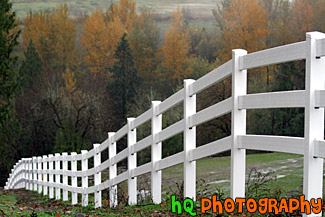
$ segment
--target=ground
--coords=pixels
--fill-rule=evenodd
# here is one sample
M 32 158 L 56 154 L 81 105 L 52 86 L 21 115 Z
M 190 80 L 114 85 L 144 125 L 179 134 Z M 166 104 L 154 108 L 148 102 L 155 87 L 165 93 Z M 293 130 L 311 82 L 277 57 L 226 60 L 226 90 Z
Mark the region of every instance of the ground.
M 94 206 L 91 202 L 94 199 L 90 196 L 90 205 L 87 207 L 83 207 L 79 204 L 75 206 L 69 205 L 69 202 L 57 201 L 41 195 L 33 191 L 19 190 L 4 191 L 2 187 L 0 190 L 0 216 L 30 216 L 33 211 L 40 216 L 74 216 L 78 213 L 82 213 L 91 216 L 168 216 L 173 215 L 170 211 L 170 202 L 154 205 L 148 201 L 136 206 L 120 206 L 115 209 L 109 209 L 108 195 L 103 191 L 103 200 L 104 208 L 94 210 Z M 262 174 L 266 174 L 271 172 L 271 176 L 274 177 L 273 181 L 267 183 L 266 187 L 270 189 L 270 192 L 280 192 L 282 197 L 288 196 L 288 192 L 296 191 L 300 195 L 302 192 L 303 158 L 298 155 L 278 153 L 266 153 L 264 154 L 255 154 L 247 155 L 247 175 L 253 167 Z M 198 197 L 204 193 L 210 196 L 216 193 L 217 189 L 221 189 L 225 193 L 224 197 L 229 197 L 229 191 L 230 157 L 217 157 L 213 158 L 208 158 L 197 161 Z M 181 190 L 176 187 L 182 185 L 182 174 L 183 176 L 182 164 L 174 167 L 163 170 L 163 196 L 167 198 L 172 194 L 181 194 Z M 138 178 L 139 187 L 149 191 L 150 189 L 149 175 Z M 119 186 L 121 191 L 126 191 L 126 182 Z M 257 179 L 254 176 L 252 180 Z

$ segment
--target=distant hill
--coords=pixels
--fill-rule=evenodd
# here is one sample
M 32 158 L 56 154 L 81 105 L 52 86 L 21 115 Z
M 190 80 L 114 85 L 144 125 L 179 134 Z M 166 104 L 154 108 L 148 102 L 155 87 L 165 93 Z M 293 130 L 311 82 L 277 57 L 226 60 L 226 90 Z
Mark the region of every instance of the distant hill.
M 170 11 L 174 10 L 178 5 L 182 8 L 186 15 L 189 20 L 204 21 L 213 21 L 213 16 L 211 10 L 219 4 L 221 0 L 134 0 L 137 4 L 137 8 L 142 7 L 147 7 L 152 8 L 157 17 L 163 20 L 169 17 Z M 24 18 L 29 11 L 37 12 L 41 10 L 50 10 L 55 9 L 58 4 L 63 3 L 67 4 L 71 15 L 75 17 L 83 13 L 89 14 L 93 11 L 100 8 L 104 10 L 108 8 L 111 2 L 112 1 L 116 2 L 118 0 L 12 0 L 13 4 L 13 8 L 16 12 L 19 18 Z

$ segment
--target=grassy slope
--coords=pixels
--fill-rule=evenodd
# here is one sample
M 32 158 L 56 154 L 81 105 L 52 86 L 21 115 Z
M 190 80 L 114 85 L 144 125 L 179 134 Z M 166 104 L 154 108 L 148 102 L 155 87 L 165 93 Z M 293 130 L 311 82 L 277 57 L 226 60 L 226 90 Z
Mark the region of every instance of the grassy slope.
M 88 13 L 98 8 L 105 9 L 109 7 L 111 0 L 85 0 L 81 1 L 75 0 L 13 0 L 13 8 L 17 13 L 18 17 L 22 18 L 25 17 L 27 12 L 31 11 L 35 11 L 51 9 L 55 9 L 57 5 L 63 2 L 67 4 L 72 15 L 76 16 L 80 14 L 80 12 L 84 13 Z M 182 7 L 190 9 L 195 9 L 196 13 L 202 16 L 211 16 L 211 9 L 216 7 L 220 0 L 162 0 L 163 1 L 155 0 L 135 0 L 139 8 L 144 6 L 152 8 L 156 12 L 160 14 L 167 13 L 174 9 L 179 5 Z
M 65 216 L 71 216 L 79 212 L 87 213 L 92 216 L 115 216 L 119 215 L 140 216 L 148 216 L 153 213 L 162 216 L 169 213 L 169 206 L 152 205 L 137 207 L 122 207 L 112 210 L 106 208 L 94 210 L 92 205 L 84 209 L 79 205 L 75 207 L 61 201 L 50 200 L 46 197 L 42 197 L 36 193 L 22 190 L 6 192 L 0 190 L 0 217 L 1 215 L 1 210 L 8 215 L 21 216 L 36 210 L 43 213 L 41 216 L 54 216 L 56 212 Z M 252 167 L 266 172 L 271 170 L 275 170 L 274 174 L 278 177 L 274 183 L 268 185 L 274 189 L 280 187 L 286 192 L 296 190 L 301 191 L 302 179 L 302 172 L 303 160 L 301 156 L 291 154 L 275 153 L 270 153 L 266 154 L 256 154 L 247 156 L 247 174 Z M 197 178 L 205 180 L 205 184 L 198 184 L 198 191 L 207 190 L 211 196 L 215 192 L 217 188 L 222 188 L 228 197 L 229 193 L 229 189 L 230 157 L 222 157 L 218 158 L 208 158 L 197 161 Z M 176 182 L 181 183 L 183 173 L 182 164 L 163 171 L 163 192 L 167 191 L 171 192 L 175 190 Z M 142 176 L 138 181 L 140 186 L 142 180 Z

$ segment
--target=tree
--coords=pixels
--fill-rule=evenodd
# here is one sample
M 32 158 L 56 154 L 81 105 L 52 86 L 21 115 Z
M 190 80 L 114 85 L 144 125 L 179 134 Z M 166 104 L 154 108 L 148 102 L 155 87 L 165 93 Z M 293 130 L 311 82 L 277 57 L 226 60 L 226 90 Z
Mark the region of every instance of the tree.
M 124 31 L 123 25 L 118 18 L 108 23 L 104 20 L 104 14 L 99 10 L 97 10 L 92 13 L 90 17 L 86 19 L 83 25 L 83 30 L 81 36 L 80 35 L 81 46 L 86 52 L 84 59 L 87 64 L 88 68 L 90 72 L 93 76 L 101 76 L 105 78 L 109 78 L 108 68 L 113 65 L 114 61 L 114 53 L 117 44 Z
M 16 62 L 16 58 L 12 56 L 13 49 L 18 43 L 18 38 L 21 30 L 17 30 L 17 26 L 15 18 L 15 14 L 12 10 L 12 4 L 7 0 L 1 0 L 0 3 L 0 134 L 1 138 L 0 143 L 0 174 L 8 174 L 14 162 L 20 157 L 15 143 L 16 131 L 20 128 L 15 117 L 15 113 L 13 103 L 14 97 L 17 90 L 17 73 L 12 70 L 13 66 Z M 5 175 L 0 176 L 0 185 L 4 184 L 6 179 Z
M 292 34 L 294 34 L 294 42 L 305 40 L 306 36 L 306 32 L 310 32 L 312 28 L 312 15 L 313 13 L 311 4 L 311 0 L 295 0 L 292 6 L 291 18 L 291 22 L 290 25 L 292 30 Z
M 245 49 L 249 52 L 257 51 L 265 48 L 265 43 L 268 32 L 268 28 L 267 21 L 268 15 L 264 8 L 260 5 L 259 1 L 255 0 L 231 0 L 223 4 L 219 9 L 214 11 L 214 15 L 220 32 L 220 39 L 217 44 L 219 48 L 218 55 L 222 61 L 228 61 L 231 57 L 232 53 L 232 49 L 239 49 L 237 48 Z
M 148 89 L 153 85 L 155 80 L 157 76 L 155 70 L 158 64 L 157 58 L 157 54 L 159 41 L 159 29 L 154 22 L 151 10 L 144 8 L 140 8 L 140 14 L 135 22 L 134 21 L 133 27 L 130 32 L 129 37 L 130 46 L 132 50 L 135 65 L 139 74 L 143 80 L 144 84 L 144 88 Z
M 123 29 L 125 29 L 128 33 L 132 28 L 133 24 L 137 19 L 138 16 L 136 12 L 136 2 L 135 2 L 131 0 L 119 0 L 119 4 L 116 4 L 112 2 L 106 13 L 105 17 L 106 23 L 118 20 L 123 24 Z M 122 27 L 121 25 L 120 28 Z
M 33 77 L 40 74 L 42 69 L 42 63 L 35 46 L 32 40 L 30 40 L 30 42 L 28 46 L 26 51 L 24 53 L 25 58 L 22 63 L 19 73 L 21 82 L 21 87 L 25 89 L 29 87 L 31 82 L 32 82 Z
M 163 77 L 166 82 L 172 84 L 167 86 L 174 88 L 182 84 L 183 79 L 190 73 L 185 64 L 188 59 L 188 55 L 190 47 L 190 41 L 189 30 L 187 26 L 184 21 L 182 13 L 179 6 L 176 11 L 172 11 L 171 16 L 171 27 L 166 31 L 165 36 L 165 41 L 162 50 L 163 60 L 161 66 L 163 69 Z
M 45 69 L 54 69 L 58 71 L 64 72 L 66 67 L 75 67 L 77 64 L 75 40 L 77 32 L 76 24 L 69 16 L 68 9 L 66 4 L 60 4 L 55 11 L 41 11 L 38 13 L 34 13 L 30 12 L 27 16 L 24 22 L 23 43 L 24 47 L 27 47 L 32 39 L 41 59 Z
M 137 90 L 140 84 L 140 79 L 135 66 L 128 41 L 126 38 L 128 34 L 124 33 L 116 49 L 114 56 L 116 60 L 115 64 L 110 68 L 112 75 L 112 81 L 109 85 L 109 90 L 111 98 L 110 104 L 112 103 L 117 120 L 116 120 L 118 124 L 117 128 L 121 127 L 125 123 L 128 111 L 129 106 L 134 102 L 134 97 L 137 96 Z

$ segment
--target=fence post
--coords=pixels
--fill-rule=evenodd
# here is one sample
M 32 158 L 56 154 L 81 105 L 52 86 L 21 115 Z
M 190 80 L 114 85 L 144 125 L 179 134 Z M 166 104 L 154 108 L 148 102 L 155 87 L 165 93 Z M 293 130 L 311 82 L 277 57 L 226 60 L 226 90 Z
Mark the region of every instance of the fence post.
M 157 204 L 161 203 L 161 187 L 162 183 L 161 182 L 162 172 L 160 171 L 156 171 L 155 169 L 155 165 L 162 157 L 162 147 L 161 142 L 157 143 L 157 136 L 156 136 L 162 129 L 162 116 L 161 114 L 157 115 L 158 113 L 159 104 L 162 102 L 158 101 L 152 101 L 152 111 L 151 132 L 152 137 L 151 154 L 151 160 L 152 164 L 151 169 L 151 190 L 153 203 Z
M 114 137 L 115 133 L 114 132 L 110 132 L 108 133 L 109 145 L 109 158 L 110 160 L 109 169 L 110 188 L 109 192 L 110 196 L 110 207 L 114 207 L 117 206 L 117 186 L 112 184 L 113 179 L 117 176 L 117 166 L 116 164 L 112 165 L 112 161 L 111 160 L 116 154 L 116 142 L 114 141 Z
M 87 150 L 83 150 L 81 151 L 82 157 L 82 173 L 83 171 L 82 180 L 82 186 L 83 190 L 82 199 L 82 206 L 87 206 L 88 204 L 88 194 L 86 193 L 85 192 L 88 187 L 88 176 L 85 174 L 88 169 L 88 158 L 86 158 Z
M 33 158 L 33 174 L 34 188 L 34 189 L 32 190 L 37 191 L 37 167 L 36 160 L 37 162 L 37 157 L 33 157 L 32 160 Z
M 57 153 L 55 155 L 55 175 L 56 173 L 55 180 L 56 184 L 61 184 L 60 183 L 60 173 L 59 175 L 60 167 L 60 155 L 61 154 Z M 60 200 L 61 198 L 61 190 L 58 185 L 56 187 L 56 191 L 55 196 L 56 200 Z
M 184 119 L 185 123 L 184 130 L 184 198 L 188 197 L 196 201 L 196 161 L 190 161 L 190 154 L 191 150 L 196 148 L 196 126 L 190 128 L 189 117 L 196 113 L 196 95 L 190 95 L 191 90 L 190 89 L 195 80 L 191 79 L 185 79 L 184 82 Z
M 38 167 L 38 182 L 39 180 L 38 188 L 38 192 L 39 194 L 42 193 L 42 157 L 37 157 Z
M 325 62 L 325 58 L 316 58 L 316 43 L 317 39 L 325 39 L 325 34 L 317 32 L 311 32 L 306 34 L 307 49 L 306 64 L 306 85 L 305 83 L 306 95 L 305 120 L 305 142 L 306 140 L 304 155 L 304 170 L 303 191 L 307 201 L 313 198 L 322 198 L 323 186 L 323 158 L 314 158 L 314 140 L 324 140 L 324 108 L 315 108 L 315 90 L 324 90 L 325 74 L 324 75 Z M 321 212 L 317 215 L 312 213 L 310 216 L 321 216 Z
M 73 186 L 72 194 L 72 205 L 77 204 L 78 202 L 78 196 L 76 191 L 77 190 L 73 189 L 77 187 L 77 178 L 74 173 L 75 172 L 77 171 L 77 164 L 76 157 L 77 153 L 76 152 L 72 152 L 71 155 L 71 170 L 73 174 L 72 178 L 71 182 L 72 180 L 72 188 Z
M 49 154 L 48 156 L 49 164 L 49 187 L 50 185 L 49 190 L 49 197 L 50 199 L 54 198 L 54 190 L 53 183 L 54 185 L 53 172 L 54 172 L 53 169 L 53 164 L 54 158 L 53 154 Z
M 97 168 L 101 163 L 101 153 L 99 152 L 99 148 L 100 144 L 94 144 L 93 147 L 95 152 L 94 156 L 94 160 L 95 174 L 95 194 L 95 208 L 101 207 L 102 205 L 102 192 L 100 191 L 98 191 L 98 185 L 101 184 L 101 172 L 97 172 L 96 166 Z
M 47 184 L 48 179 L 47 176 L 48 178 L 47 162 L 48 158 L 47 160 L 47 155 L 43 155 L 43 173 L 44 177 L 43 178 L 44 184 L 43 191 L 43 195 L 47 195 L 48 193 L 48 185 L 47 187 L 48 182 Z
M 245 95 L 247 92 L 247 70 L 240 70 L 240 58 L 248 53 L 246 50 L 236 49 L 232 51 L 233 70 L 232 73 L 232 97 L 233 103 L 232 110 L 231 131 L 232 135 L 231 156 L 231 183 L 230 196 L 234 199 L 238 197 L 245 197 L 245 179 L 246 157 L 246 149 L 239 149 L 240 145 L 238 139 L 238 135 L 246 135 L 246 109 L 239 109 L 238 100 L 240 95 Z
M 33 162 L 32 158 L 29 158 L 29 187 L 28 189 L 32 191 L 33 189 Z
M 68 186 L 68 179 L 67 172 L 68 168 L 67 161 L 67 157 L 68 153 L 67 152 L 63 152 L 65 153 L 62 153 L 62 162 L 63 178 L 63 184 L 64 186 Z M 63 189 L 63 201 L 68 201 L 68 191 L 65 189 Z
M 128 200 L 128 204 L 131 205 L 135 205 L 137 202 L 137 177 L 132 178 L 131 174 L 131 170 L 135 169 L 137 164 L 136 157 L 136 153 L 131 154 L 131 152 L 133 148 L 133 146 L 136 142 L 136 129 L 135 127 L 132 131 L 133 121 L 136 118 L 127 118 L 128 130 L 127 136 L 128 152 Z

